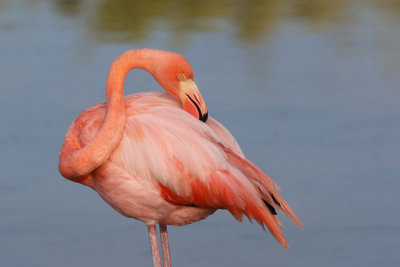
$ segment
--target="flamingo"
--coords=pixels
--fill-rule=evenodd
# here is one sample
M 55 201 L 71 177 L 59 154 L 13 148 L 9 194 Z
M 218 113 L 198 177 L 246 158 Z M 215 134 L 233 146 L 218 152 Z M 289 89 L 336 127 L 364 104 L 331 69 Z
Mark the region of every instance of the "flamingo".
M 147 225 L 154 266 L 161 267 L 161 260 L 156 225 L 159 224 L 160 232 L 162 259 L 164 266 L 171 266 L 167 229 L 167 225 L 184 225 L 202 220 L 218 209 L 226 209 L 240 222 L 243 215 L 258 222 L 265 231 L 265 225 L 279 243 L 288 250 L 288 244 L 281 231 L 282 225 L 276 215 L 279 210 L 301 228 L 302 224 L 289 206 L 277 191 L 280 187 L 261 170 L 246 158 L 238 144 L 226 128 L 216 120 L 209 116 L 205 102 L 194 81 L 192 67 L 184 57 L 176 53 L 152 49 L 137 49 L 126 51 L 111 64 L 106 84 L 106 102 L 100 103 L 85 110 L 74 120 L 67 133 L 59 155 L 59 171 L 66 179 L 91 187 L 113 208 L 124 216 L 142 221 Z M 157 92 L 146 92 L 124 96 L 124 80 L 128 72 L 136 68 L 142 69 L 150 73 L 167 93 Z

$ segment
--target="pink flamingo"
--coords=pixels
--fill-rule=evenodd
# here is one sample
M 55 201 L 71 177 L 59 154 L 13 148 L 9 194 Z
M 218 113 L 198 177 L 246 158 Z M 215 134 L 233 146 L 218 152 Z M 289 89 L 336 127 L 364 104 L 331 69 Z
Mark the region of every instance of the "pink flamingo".
M 82 112 L 74 121 L 67 132 L 60 154 L 59 171 L 65 178 L 93 188 L 112 207 L 126 217 L 134 218 L 144 222 L 148 227 L 154 266 L 161 267 L 161 258 L 158 244 L 156 224 L 160 224 L 161 247 L 164 266 L 171 266 L 167 230 L 166 225 L 184 225 L 204 219 L 218 209 L 228 209 L 237 220 L 241 221 L 243 215 L 256 220 L 263 228 L 267 227 L 274 237 L 287 249 L 288 245 L 281 231 L 282 226 L 276 216 L 277 210 L 282 212 L 302 229 L 301 223 L 289 206 L 278 193 L 279 187 L 255 165 L 245 158 L 238 144 L 225 127 L 209 116 L 205 103 L 193 79 L 193 71 L 191 65 L 180 54 L 152 49 L 139 49 L 125 52 L 112 63 L 106 85 L 107 102 L 98 104 Z M 150 73 L 167 93 L 150 92 L 131 95 L 124 97 L 123 92 L 125 75 L 133 68 L 142 69 Z

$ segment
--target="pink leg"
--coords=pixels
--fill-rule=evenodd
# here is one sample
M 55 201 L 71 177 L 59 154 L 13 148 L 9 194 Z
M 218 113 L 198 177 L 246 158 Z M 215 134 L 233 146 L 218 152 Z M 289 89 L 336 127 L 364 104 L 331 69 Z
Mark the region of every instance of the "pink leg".
M 167 226 L 164 224 L 159 224 L 160 228 L 161 243 L 163 260 L 164 267 L 171 267 L 171 262 L 169 244 L 168 239 Z
M 161 267 L 161 260 L 159 248 L 157 233 L 156 225 L 148 225 L 148 232 L 151 246 L 153 262 L 154 267 Z

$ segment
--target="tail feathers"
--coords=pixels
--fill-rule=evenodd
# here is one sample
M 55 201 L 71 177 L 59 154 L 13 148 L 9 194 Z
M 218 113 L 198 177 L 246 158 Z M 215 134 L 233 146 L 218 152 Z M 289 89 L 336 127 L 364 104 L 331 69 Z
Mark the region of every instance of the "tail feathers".
M 277 210 L 281 211 L 301 228 L 303 228 L 299 220 L 289 206 L 277 192 L 278 186 L 256 166 L 238 154 L 225 147 L 225 151 L 232 168 L 212 171 L 208 177 L 204 180 L 200 179 L 195 175 L 187 172 L 179 184 L 171 185 L 160 185 L 161 192 L 165 200 L 177 205 L 192 205 L 203 208 L 228 209 L 231 214 L 240 222 L 244 214 L 250 221 L 253 219 L 259 223 L 265 231 L 265 225 L 273 236 L 288 250 L 288 245 L 286 239 L 281 231 L 282 225 L 275 214 Z
M 291 208 L 286 202 L 280 195 L 278 192 L 274 192 L 274 197 L 277 201 L 279 203 L 278 208 L 280 210 L 295 224 L 300 228 L 303 230 L 304 230 L 304 228 L 302 224 L 296 215 Z
M 247 202 L 245 207 L 244 214 L 249 218 L 250 222 L 253 217 L 262 227 L 265 231 L 265 225 L 271 233 L 284 248 L 287 249 L 289 248 L 288 244 L 281 230 L 282 225 L 276 216 L 271 213 L 264 205 L 264 207 L 255 205 L 254 202 Z
M 245 185 L 236 177 L 231 173 L 227 171 L 215 171 L 211 176 L 207 183 L 202 182 L 189 175 L 187 180 L 191 180 L 191 193 L 183 198 L 199 207 L 210 207 L 222 209 L 228 209 L 229 211 L 238 221 L 242 221 L 242 216 L 244 215 L 250 220 L 255 219 L 265 231 L 265 225 L 275 238 L 288 250 L 288 244 L 281 230 L 282 226 L 276 216 L 272 214 L 268 208 L 264 204 L 261 199 L 261 194 L 257 192 L 251 184 Z
M 280 211 L 286 215 L 292 222 L 296 224 L 299 228 L 304 229 L 300 221 L 296 215 L 290 207 L 277 191 L 281 190 L 277 184 L 270 178 L 260 169 L 254 164 L 229 148 L 224 146 L 223 148 L 228 157 L 229 162 L 241 170 L 261 192 L 264 202 L 266 202 L 274 208 Z

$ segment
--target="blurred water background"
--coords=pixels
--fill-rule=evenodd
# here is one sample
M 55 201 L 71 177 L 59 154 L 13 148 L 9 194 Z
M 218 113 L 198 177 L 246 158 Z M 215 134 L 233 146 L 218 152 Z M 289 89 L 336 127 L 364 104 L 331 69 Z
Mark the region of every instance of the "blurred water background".
M 0 266 L 152 266 L 146 227 L 143 223 L 125 218 L 113 210 L 93 191 L 88 188 L 63 179 L 58 172 L 58 152 L 69 124 L 84 109 L 105 99 L 105 81 L 110 63 L 125 50 L 146 47 L 175 51 L 184 55 L 194 66 L 196 81 L 207 103 L 210 115 L 222 122 L 236 137 L 247 156 L 269 174 L 283 189 L 282 193 L 303 222 L 305 230 L 301 231 L 281 216 L 291 249 L 286 251 L 256 224 L 236 222 L 228 212 L 220 211 L 201 222 L 189 226 L 169 228 L 173 266 L 400 266 L 400 156 L 400 1 L 390 0 L 293 0 L 225 0 L 203 1 L 178 0 L 162 1 L 98 0 L 0 0 L 0 169 Z M 127 79 L 125 94 L 161 90 L 148 73 L 134 70 Z

